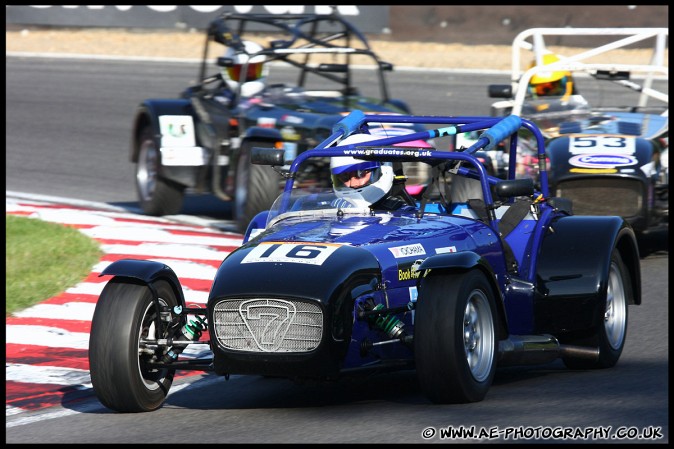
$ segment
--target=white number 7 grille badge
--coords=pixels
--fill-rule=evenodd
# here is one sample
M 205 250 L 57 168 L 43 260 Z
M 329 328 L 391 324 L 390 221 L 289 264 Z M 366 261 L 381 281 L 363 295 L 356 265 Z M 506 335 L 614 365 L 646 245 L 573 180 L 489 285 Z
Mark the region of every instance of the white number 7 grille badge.
M 288 301 L 276 299 L 252 299 L 241 303 L 239 307 L 239 314 L 244 324 L 250 333 L 256 345 L 261 351 L 270 352 L 278 351 L 284 341 L 290 327 L 295 319 L 296 313 L 296 308 L 294 304 Z

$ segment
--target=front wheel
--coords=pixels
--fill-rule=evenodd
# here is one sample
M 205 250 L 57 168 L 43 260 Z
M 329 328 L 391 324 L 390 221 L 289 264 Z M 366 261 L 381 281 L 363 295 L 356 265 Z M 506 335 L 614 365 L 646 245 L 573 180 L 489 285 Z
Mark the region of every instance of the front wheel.
M 625 343 L 628 319 L 628 306 L 631 296 L 631 279 L 627 269 L 618 251 L 614 250 L 611 257 L 604 309 L 604 313 L 599 315 L 595 333 L 588 337 L 571 341 L 568 343 L 584 346 L 599 347 L 599 356 L 597 360 L 578 359 L 571 357 L 562 358 L 564 363 L 570 369 L 594 369 L 609 368 L 615 366 L 621 355 Z
M 417 374 L 422 389 L 428 398 L 435 403 L 464 403 L 482 401 L 492 383 L 496 368 L 498 324 L 493 292 L 484 274 L 477 270 L 462 273 L 443 275 L 430 275 L 421 280 L 416 309 L 414 347 Z
M 162 405 L 173 382 L 174 370 L 149 368 L 146 363 L 160 355 L 140 342 L 144 339 L 155 339 L 156 317 L 159 312 L 152 299 L 152 294 L 147 285 L 126 279 L 113 278 L 104 288 L 98 300 L 92 320 L 89 347 L 89 360 L 92 385 L 97 396 L 103 405 L 118 412 L 143 412 L 155 410 Z M 160 305 L 172 308 L 179 303 L 169 283 L 165 281 L 157 281 L 153 284 L 158 293 Z M 169 329 L 163 321 L 162 328 L 159 333 L 161 338 L 167 338 Z
M 136 189 L 138 194 L 140 206 L 145 214 L 154 216 L 171 215 L 179 213 L 182 208 L 184 193 L 184 187 L 174 182 L 159 177 L 160 155 L 153 136 L 153 132 L 151 126 L 146 126 L 139 135 L 139 150 L 138 161 L 135 168 Z
M 263 141 L 246 141 L 241 147 L 237 165 L 235 180 L 236 184 L 234 203 L 234 216 L 238 232 L 245 233 L 248 225 L 259 212 L 270 209 L 274 201 L 280 193 L 280 177 L 271 167 L 253 164 L 250 160 L 250 154 L 253 147 L 270 147 L 272 143 Z

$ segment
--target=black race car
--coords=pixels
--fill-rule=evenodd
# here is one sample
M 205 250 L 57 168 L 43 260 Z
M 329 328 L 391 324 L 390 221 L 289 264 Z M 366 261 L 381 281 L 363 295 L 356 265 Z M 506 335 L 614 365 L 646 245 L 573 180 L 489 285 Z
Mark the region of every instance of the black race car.
M 337 13 L 322 15 L 313 14 L 291 15 L 249 14 L 227 13 L 217 18 L 209 26 L 197 83 L 189 87 L 177 99 L 147 99 L 142 102 L 134 119 L 130 157 L 136 168 L 136 186 L 142 210 L 149 215 L 169 215 L 181 212 L 186 192 L 212 194 L 225 201 L 233 201 L 233 214 L 239 231 L 243 232 L 251 219 L 260 211 L 269 208 L 280 191 L 279 179 L 271 168 L 249 164 L 251 147 L 284 148 L 287 161 L 291 161 L 300 153 L 315 146 L 330 134 L 331 127 L 352 109 L 370 113 L 410 113 L 406 103 L 389 97 L 384 73 L 392 70 L 392 65 L 380 60 L 370 47 L 367 38 Z M 299 185 L 324 185 L 329 179 L 325 161 L 315 160 L 303 167 L 298 176 Z M 379 85 L 379 91 L 363 97 L 354 83 L 356 64 L 369 65 L 372 79 Z M 390 135 L 416 131 L 420 127 L 404 124 L 389 124 L 378 131 Z

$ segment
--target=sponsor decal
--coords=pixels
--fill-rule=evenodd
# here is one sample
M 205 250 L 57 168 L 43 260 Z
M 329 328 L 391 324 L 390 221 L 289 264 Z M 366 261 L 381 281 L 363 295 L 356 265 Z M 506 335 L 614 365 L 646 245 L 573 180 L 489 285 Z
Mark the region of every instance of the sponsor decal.
M 300 140 L 301 136 L 296 131 L 293 127 L 288 126 L 284 126 L 280 131 L 282 137 L 286 140 Z
M 294 116 L 290 115 L 284 115 L 281 117 L 281 121 L 284 122 L 294 124 L 299 124 L 303 123 L 304 119 L 301 117 Z
M 264 128 L 274 128 L 276 124 L 276 119 L 271 117 L 261 117 L 257 119 L 257 126 Z
M 440 254 L 457 252 L 457 250 L 455 246 L 452 246 L 448 247 L 436 248 L 436 254 Z
M 419 271 L 412 271 L 410 266 L 410 268 L 402 269 L 398 268 L 398 280 L 401 281 L 416 279 L 419 277 L 420 273 Z
M 611 168 L 634 165 L 638 163 L 638 160 L 634 157 L 629 155 L 609 154 L 581 154 L 573 157 L 569 159 L 569 164 L 577 167 L 588 168 Z
M 162 164 L 166 166 L 202 166 L 207 164 L 208 158 L 205 150 L 201 147 L 161 147 L 160 150 L 162 157 Z
M 410 301 L 412 302 L 416 302 L 418 297 L 418 293 L 416 285 L 411 287 L 409 287 L 409 293 Z
M 417 243 L 417 244 L 408 245 L 397 247 L 393 247 L 389 248 L 389 249 L 395 258 L 402 258 L 415 256 L 422 255 L 426 254 L 424 249 L 421 244 Z
M 162 115 L 158 118 L 161 137 L 161 144 L 160 148 L 162 164 L 166 166 L 202 166 L 207 164 L 208 157 L 204 148 L 196 146 L 196 142 L 194 126 L 192 117 L 188 115 Z
M 160 130 L 162 147 L 195 147 L 196 145 L 194 126 L 192 117 L 188 115 L 162 115 L 158 118 Z
M 416 259 L 411 266 L 411 271 L 414 273 L 419 271 L 420 264 L 421 265 L 425 259 Z M 417 276 L 418 278 L 418 275 Z
M 411 280 L 419 278 L 421 273 L 418 268 L 425 259 L 416 259 L 412 264 L 407 267 L 398 265 L 398 280 L 401 281 Z
M 419 158 L 431 157 L 432 153 L 430 150 L 421 151 L 409 149 L 403 150 L 396 148 L 381 148 L 377 149 L 364 149 L 344 150 L 344 154 L 347 155 L 356 157 L 361 156 L 405 156 Z
M 583 173 L 602 174 L 606 174 L 617 173 L 618 171 L 619 170 L 613 168 L 607 169 L 597 169 L 577 168 L 572 168 L 568 171 L 571 173 Z
M 571 137 L 569 140 L 569 152 L 572 154 L 611 154 L 630 155 L 635 153 L 635 139 L 633 138 L 614 136 L 586 136 L 584 137 Z
M 322 265 L 332 253 L 334 253 L 341 245 L 330 244 L 306 243 L 264 242 L 254 248 L 242 259 L 241 263 L 263 263 L 267 262 L 276 263 L 291 263 L 315 265 Z

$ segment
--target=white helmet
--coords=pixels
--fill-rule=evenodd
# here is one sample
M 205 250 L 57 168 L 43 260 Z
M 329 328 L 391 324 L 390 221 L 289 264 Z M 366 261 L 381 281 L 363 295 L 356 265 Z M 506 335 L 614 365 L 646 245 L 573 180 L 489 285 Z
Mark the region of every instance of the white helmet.
M 369 161 L 354 158 L 350 156 L 331 157 L 331 171 L 333 188 L 337 196 L 346 200 L 357 207 L 368 207 L 380 200 L 389 192 L 393 184 L 394 176 L 392 164 L 387 162 Z M 366 134 L 354 134 L 343 140 L 338 146 L 353 144 L 375 140 L 383 138 Z M 347 185 L 353 177 L 364 178 L 369 175 L 365 183 L 352 188 Z
M 244 49 L 243 51 L 228 47 L 225 53 L 224 57 L 233 60 L 233 65 L 221 68 L 222 77 L 231 89 L 236 92 L 241 80 L 245 78 L 243 85 L 241 85 L 241 97 L 250 97 L 262 91 L 265 86 L 265 80 L 268 73 L 268 68 L 264 63 L 266 59 L 263 55 L 252 56 L 263 50 L 263 46 L 251 41 L 242 41 Z M 241 72 L 247 62 L 247 68 L 246 73 Z

